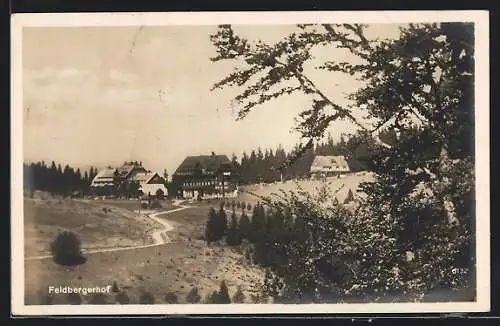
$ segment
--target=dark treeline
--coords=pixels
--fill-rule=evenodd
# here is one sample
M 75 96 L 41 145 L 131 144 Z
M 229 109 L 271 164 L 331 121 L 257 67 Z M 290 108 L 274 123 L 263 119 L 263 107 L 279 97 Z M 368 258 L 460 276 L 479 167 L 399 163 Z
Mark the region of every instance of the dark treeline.
M 315 156 L 320 155 L 328 156 L 333 155 L 345 156 L 352 171 L 366 170 L 367 168 L 363 162 L 368 158 L 369 154 L 368 149 L 370 143 L 374 141 L 371 137 L 367 138 L 363 135 L 359 133 L 352 135 L 341 135 L 339 142 L 334 142 L 333 138 L 329 136 L 326 141 L 309 148 L 290 165 L 283 169 L 280 169 L 284 162 L 291 159 L 299 148 L 298 144 L 292 151 L 287 153 L 281 146 L 275 150 L 269 149 L 263 150 L 259 148 L 248 153 L 244 152 L 240 160 L 235 154 L 233 154 L 232 161 L 236 168 L 242 184 L 249 184 L 261 182 L 270 182 L 292 179 L 307 177 L 312 163 Z M 384 131 L 379 136 L 389 143 L 394 136 L 388 131 Z
M 24 183 L 24 189 L 28 191 L 40 190 L 50 192 L 48 193 L 67 196 L 77 191 L 81 194 L 86 194 L 88 191 L 90 183 L 98 172 L 96 168 L 90 167 L 89 171 L 85 171 L 82 173 L 79 168 L 75 169 L 67 165 L 63 167 L 53 161 L 48 167 L 44 161 L 40 161 L 42 162 L 30 163 L 31 164 L 23 163 Z

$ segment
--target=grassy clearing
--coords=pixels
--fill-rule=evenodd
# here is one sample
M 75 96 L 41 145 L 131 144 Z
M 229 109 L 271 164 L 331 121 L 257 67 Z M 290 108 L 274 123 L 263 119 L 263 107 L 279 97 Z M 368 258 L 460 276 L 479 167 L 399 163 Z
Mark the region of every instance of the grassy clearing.
M 146 217 L 139 216 L 127 209 L 121 208 L 102 201 L 89 201 L 66 199 L 56 199 L 24 198 L 24 227 L 25 253 L 26 257 L 48 254 L 50 243 L 58 233 L 64 230 L 72 231 L 79 235 L 82 242 L 82 247 L 87 249 L 129 246 L 147 244 L 151 243 L 150 233 L 163 227 L 161 225 Z
M 149 292 L 154 295 L 156 303 L 165 303 L 165 293 L 172 292 L 176 294 L 180 303 L 186 303 L 186 296 L 193 287 L 198 287 L 202 298 L 218 288 L 221 280 L 226 280 L 231 296 L 235 293 L 238 286 L 242 287 L 244 293 L 247 298 L 255 291 L 253 286 L 262 280 L 263 273 L 260 269 L 250 266 L 246 266 L 241 253 L 234 249 L 214 246 L 208 247 L 204 241 L 195 239 L 180 241 L 186 237 L 178 235 L 178 242 L 160 246 L 121 252 L 90 254 L 85 264 L 70 268 L 59 266 L 51 260 L 25 261 L 25 269 L 31 272 L 25 274 L 25 294 L 28 302 L 40 302 L 41 294 L 46 294 L 50 285 L 70 285 L 76 287 L 91 287 L 112 285 L 115 281 L 120 291 L 125 291 L 130 298 L 132 304 L 138 304 L 142 293 Z M 202 212 L 206 213 L 206 209 L 192 208 L 177 213 L 185 213 L 185 217 L 179 216 L 174 217 L 179 222 L 192 216 L 199 216 L 201 221 Z M 62 304 L 67 299 L 63 296 L 55 296 L 52 304 Z M 111 297 L 107 296 L 106 300 L 115 302 L 115 292 Z M 85 303 L 89 298 L 83 298 Z M 191 235 L 195 234 L 193 229 Z
M 298 190 L 297 183 L 303 190 L 314 193 L 323 185 L 322 181 L 316 180 L 302 180 L 300 181 L 294 181 L 278 182 L 269 184 L 242 186 L 241 189 L 242 191 L 236 200 L 242 202 L 249 203 L 253 206 L 260 200 L 244 191 L 248 191 L 261 196 L 271 196 L 275 193 L 281 196 L 281 190 L 286 192 Z M 339 202 L 343 202 L 347 195 L 350 188 L 356 197 L 358 187 L 361 182 L 372 180 L 372 175 L 368 173 L 353 174 L 355 173 L 345 175 L 340 178 L 334 177 L 330 177 L 326 179 L 326 184 L 332 193 L 340 189 L 335 196 Z

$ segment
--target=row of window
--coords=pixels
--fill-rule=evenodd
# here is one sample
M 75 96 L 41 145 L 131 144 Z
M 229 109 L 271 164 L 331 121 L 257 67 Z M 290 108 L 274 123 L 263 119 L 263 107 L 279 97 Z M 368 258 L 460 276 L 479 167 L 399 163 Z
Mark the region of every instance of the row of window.
M 211 180 L 213 181 L 204 181 L 188 182 L 184 182 L 183 186 L 186 187 L 196 187 L 209 186 L 222 185 L 222 182 L 220 181 L 215 181 Z

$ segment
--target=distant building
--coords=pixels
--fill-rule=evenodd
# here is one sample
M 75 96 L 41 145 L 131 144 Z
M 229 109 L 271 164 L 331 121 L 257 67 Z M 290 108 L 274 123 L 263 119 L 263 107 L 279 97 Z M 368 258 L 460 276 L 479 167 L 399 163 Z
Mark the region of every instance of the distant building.
M 349 164 L 344 156 L 316 156 L 311 164 L 310 173 L 311 178 L 318 178 L 332 176 L 350 172 Z
M 178 197 L 199 199 L 204 198 L 230 197 L 235 196 L 237 192 L 235 172 L 231 162 L 226 155 L 217 155 L 213 152 L 212 155 L 188 156 L 183 161 L 172 176 L 172 181 L 176 187 Z
M 166 180 L 157 173 L 152 172 L 148 171 L 149 172 L 138 173 L 134 176 L 133 181 L 139 183 L 139 187 L 138 189 L 140 193 L 149 197 L 155 197 L 159 199 L 163 199 L 168 195 L 168 191 L 165 185 Z
M 99 172 L 92 181 L 91 186 L 91 193 L 98 196 L 105 195 L 109 196 L 112 195 L 130 198 L 135 198 L 144 195 L 152 197 L 163 198 L 168 194 L 165 184 L 165 180 L 158 174 L 147 170 L 142 166 L 142 162 L 126 162 L 118 168 L 113 168 L 109 167 Z
M 142 166 L 142 162 L 125 162 L 121 167 L 117 168 L 117 178 L 119 183 L 126 182 L 132 182 L 136 175 L 141 173 L 145 173 L 148 171 Z
M 109 167 L 102 170 L 98 172 L 98 173 L 91 182 L 90 186 L 91 192 L 95 195 L 102 196 L 107 195 L 111 195 L 117 193 L 118 185 L 116 181 L 116 169 Z

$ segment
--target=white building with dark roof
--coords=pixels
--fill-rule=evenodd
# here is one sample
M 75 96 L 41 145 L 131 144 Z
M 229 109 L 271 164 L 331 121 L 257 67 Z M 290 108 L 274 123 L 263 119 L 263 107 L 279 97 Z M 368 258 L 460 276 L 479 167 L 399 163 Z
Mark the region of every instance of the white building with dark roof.
M 348 162 L 344 156 L 316 156 L 313 161 L 311 165 L 310 172 L 311 177 L 324 177 L 336 175 L 350 172 L 350 168 Z

